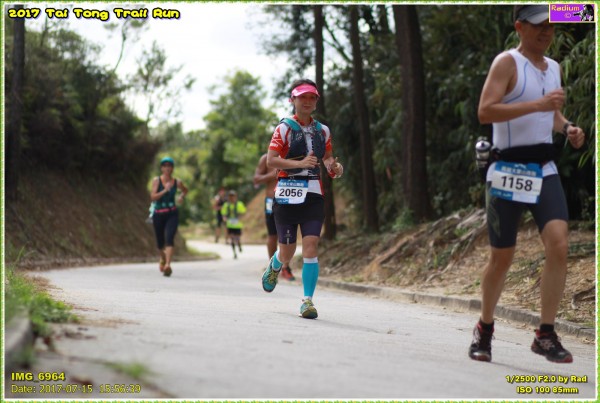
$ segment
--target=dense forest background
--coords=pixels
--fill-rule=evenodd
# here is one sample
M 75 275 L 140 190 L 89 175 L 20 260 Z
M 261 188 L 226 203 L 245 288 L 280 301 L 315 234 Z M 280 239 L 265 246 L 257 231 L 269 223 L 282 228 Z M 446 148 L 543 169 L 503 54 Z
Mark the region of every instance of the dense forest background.
M 345 180 L 325 183 L 331 202 L 327 207 L 326 237 L 333 238 L 337 231 L 332 198 L 341 194 L 348 202 L 349 230 L 375 232 L 398 229 L 483 203 L 483 188 L 474 165 L 474 142 L 480 135 L 491 137 L 491 126 L 479 124 L 477 117 L 478 98 L 490 64 L 499 52 L 517 45 L 512 20 L 512 6 L 498 5 L 264 5 L 268 17 L 285 25 L 287 35 L 263 39 L 267 54 L 285 54 L 294 61 L 292 70 L 283 72 L 276 91 L 286 100 L 292 80 L 301 76 L 316 80 L 323 95 L 315 116 L 332 128 L 335 152 L 345 167 Z M 191 190 L 182 214 L 184 222 L 209 222 L 212 216 L 211 199 L 221 185 L 239 190 L 241 200 L 248 200 L 256 193 L 251 180 L 259 156 L 266 151 L 272 131 L 281 117 L 261 104 L 266 94 L 260 79 L 244 71 L 235 71 L 216 83 L 211 112 L 204 116 L 205 128 L 183 133 L 176 104 L 177 94 L 197 84 L 194 77 L 180 77 L 179 66 L 171 66 L 165 50 L 156 45 L 145 51 L 136 74 L 125 81 L 117 76 L 118 65 L 109 67 L 96 65 L 99 46 L 58 25 L 46 24 L 38 31 L 29 28 L 26 21 L 5 17 L 5 112 L 6 188 L 7 204 L 19 199 L 21 178 L 44 172 L 146 189 L 161 156 L 169 154 L 177 161 L 176 173 Z M 595 221 L 595 61 L 597 53 L 594 24 L 559 24 L 549 55 L 561 63 L 567 100 L 563 113 L 585 130 L 589 140 L 582 150 L 573 150 L 559 133 L 554 138 L 561 151 L 558 163 L 572 218 Z M 133 91 L 148 100 L 148 115 L 138 117 L 124 100 Z M 123 33 L 123 43 L 143 32 L 143 25 L 125 19 L 113 28 Z

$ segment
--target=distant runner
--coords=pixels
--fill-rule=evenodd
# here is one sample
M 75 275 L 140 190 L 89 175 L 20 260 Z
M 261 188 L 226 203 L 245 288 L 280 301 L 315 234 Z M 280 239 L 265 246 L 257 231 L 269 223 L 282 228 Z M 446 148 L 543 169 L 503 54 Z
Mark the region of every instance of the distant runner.
M 274 211 L 279 243 L 279 249 L 273 256 L 262 278 L 263 289 L 267 292 L 272 292 L 277 284 L 277 279 L 283 265 L 288 264 L 296 251 L 297 231 L 299 225 L 302 236 L 302 252 L 303 258 L 302 277 L 304 296 L 300 310 L 301 317 L 312 319 L 318 318 L 318 314 L 312 300 L 319 274 L 318 253 L 318 245 L 324 217 L 324 199 L 319 164 L 322 160 L 331 178 L 339 178 L 343 173 L 343 167 L 332 155 L 331 133 L 328 127 L 313 119 L 311 115 L 316 108 L 319 96 L 316 84 L 312 81 L 304 79 L 293 83 L 290 98 L 293 108 L 294 115 L 288 118 L 284 118 L 276 128 L 271 141 L 267 155 L 267 167 L 279 169 L 278 180 L 275 193 Z
M 170 157 L 165 157 L 160 162 L 161 175 L 155 178 L 152 183 L 151 199 L 154 203 L 153 222 L 157 244 L 160 256 L 159 265 L 159 270 L 167 277 L 172 274 L 171 262 L 174 250 L 174 240 L 178 227 L 179 219 L 178 212 L 175 200 L 177 189 L 181 190 L 177 203 L 182 204 L 188 191 L 183 182 L 172 177 L 174 169 L 174 160 Z
M 269 258 L 273 256 L 277 249 L 277 230 L 275 222 L 275 217 L 273 213 L 273 206 L 275 191 L 275 187 L 277 183 L 277 169 L 267 167 L 267 154 L 263 154 L 260 158 L 254 176 L 254 185 L 265 184 L 265 220 L 267 231 L 267 246 Z M 291 281 L 295 279 L 289 266 L 284 266 L 281 271 L 281 275 L 283 278 Z
M 221 210 L 221 213 L 226 224 L 228 236 L 230 240 L 233 252 L 234 258 L 237 259 L 236 246 L 237 245 L 239 252 L 242 252 L 241 237 L 243 224 L 242 226 L 241 218 L 246 212 L 246 208 L 243 202 L 239 201 L 237 198 L 237 192 L 231 189 L 228 193 L 228 199 L 224 204 Z
M 221 209 L 226 200 L 226 191 L 224 187 L 220 187 L 218 191 L 213 200 L 213 209 L 215 212 L 216 221 L 215 234 L 215 243 L 218 243 L 220 237 L 221 231 L 222 226 L 224 225 L 224 221 L 221 213 Z

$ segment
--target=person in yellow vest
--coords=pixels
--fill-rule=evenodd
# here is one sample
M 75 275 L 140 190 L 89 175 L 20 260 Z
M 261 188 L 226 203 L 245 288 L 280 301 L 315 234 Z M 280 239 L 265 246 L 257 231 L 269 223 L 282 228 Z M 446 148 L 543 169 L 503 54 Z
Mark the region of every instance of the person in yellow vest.
M 238 200 L 236 191 L 230 190 L 228 193 L 228 200 L 223 205 L 221 209 L 221 214 L 226 224 L 228 236 L 230 240 L 234 256 L 237 260 L 236 245 L 240 253 L 242 252 L 241 239 L 243 225 L 240 219 L 246 212 L 246 207 L 243 202 Z

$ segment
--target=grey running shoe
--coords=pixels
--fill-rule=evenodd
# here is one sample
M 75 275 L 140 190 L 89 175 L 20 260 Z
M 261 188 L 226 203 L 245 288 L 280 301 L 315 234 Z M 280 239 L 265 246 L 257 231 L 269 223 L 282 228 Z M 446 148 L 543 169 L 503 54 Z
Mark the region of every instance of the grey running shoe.
M 317 311 L 311 299 L 304 299 L 300 309 L 300 313 L 303 318 L 311 319 L 315 319 L 319 316 L 318 315 Z

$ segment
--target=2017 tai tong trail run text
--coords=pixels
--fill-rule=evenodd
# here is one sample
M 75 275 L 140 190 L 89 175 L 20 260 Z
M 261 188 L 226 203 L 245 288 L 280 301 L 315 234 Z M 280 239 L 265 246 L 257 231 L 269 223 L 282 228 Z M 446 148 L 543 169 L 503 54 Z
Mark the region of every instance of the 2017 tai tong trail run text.
M 130 18 L 137 19 L 147 19 L 149 15 L 154 19 L 179 19 L 181 16 L 181 11 L 174 9 L 165 9 L 156 7 L 152 9 L 150 14 L 147 8 L 134 9 L 116 8 L 112 10 L 112 15 L 118 19 Z M 106 10 L 102 10 L 78 8 L 69 9 L 45 8 L 44 12 L 49 19 L 68 19 L 71 15 L 78 19 L 83 19 L 107 21 L 110 20 L 111 12 Z M 12 8 L 7 10 L 9 18 L 18 18 L 37 19 L 43 11 L 39 8 L 22 8 L 20 9 Z

